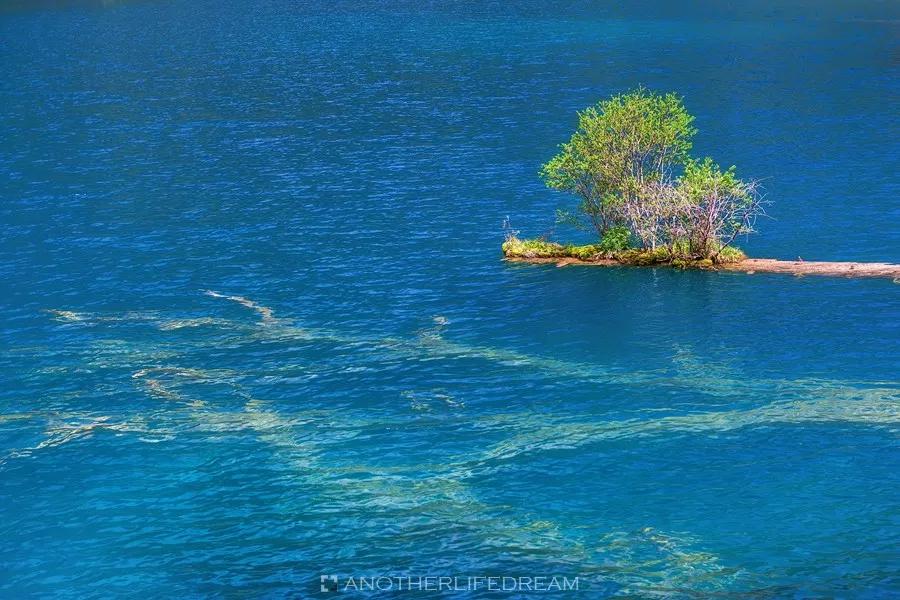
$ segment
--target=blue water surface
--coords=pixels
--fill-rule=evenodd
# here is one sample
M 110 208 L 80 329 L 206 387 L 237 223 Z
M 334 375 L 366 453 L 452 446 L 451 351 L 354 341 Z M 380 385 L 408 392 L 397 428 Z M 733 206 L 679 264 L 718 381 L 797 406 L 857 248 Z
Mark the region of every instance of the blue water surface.
M 900 261 L 898 66 L 900 9 L 896 3 L 620 3 L 150 0 L 129 2 L 4 2 L 0 11 L 0 324 L 0 597 L 320 597 L 320 576 L 578 576 L 581 597 L 740 598 L 883 598 L 900 596 L 900 286 L 891 281 L 631 269 L 560 268 L 503 263 L 499 250 L 505 217 L 525 235 L 577 236 L 553 223 L 554 210 L 574 202 L 541 186 L 536 171 L 574 127 L 576 109 L 637 85 L 681 93 L 700 130 L 694 149 L 765 183 L 772 204 L 759 236 L 740 242 L 751 255 L 793 259 Z M 529 594 L 460 590 L 444 595 L 510 597 Z

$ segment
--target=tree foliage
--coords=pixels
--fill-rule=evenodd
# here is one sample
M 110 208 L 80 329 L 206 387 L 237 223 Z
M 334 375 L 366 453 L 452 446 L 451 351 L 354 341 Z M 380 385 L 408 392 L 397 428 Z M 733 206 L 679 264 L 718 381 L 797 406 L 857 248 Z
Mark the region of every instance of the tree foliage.
M 752 232 L 756 216 L 763 212 L 757 182 L 744 182 L 736 177 L 734 166 L 724 171 L 710 159 L 695 161 L 689 155 L 696 128 L 680 97 L 672 93 L 662 95 L 640 88 L 628 93 L 614 96 L 578 113 L 578 127 L 568 142 L 561 145 L 559 153 L 542 167 L 541 174 L 548 187 L 575 194 L 580 200 L 579 211 L 602 239 L 614 230 L 617 246 L 621 245 L 622 229 L 644 249 L 666 248 L 673 254 L 715 259 L 738 235 Z M 560 218 L 571 221 L 573 216 L 563 213 Z
M 743 181 L 737 178 L 734 165 L 724 171 L 707 156 L 703 161 L 689 161 L 676 189 L 683 198 L 687 229 L 684 233 L 690 244 L 690 251 L 696 255 L 715 259 L 723 248 L 731 244 L 737 236 L 753 233 L 757 216 L 762 213 L 761 195 L 756 181 Z

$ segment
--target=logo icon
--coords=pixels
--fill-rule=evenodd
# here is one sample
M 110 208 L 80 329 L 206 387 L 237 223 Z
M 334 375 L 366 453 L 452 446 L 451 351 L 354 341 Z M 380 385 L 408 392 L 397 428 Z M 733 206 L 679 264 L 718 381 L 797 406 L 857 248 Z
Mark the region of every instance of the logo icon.
M 333 592 L 338 590 L 338 577 L 335 575 L 320 575 L 320 592 Z

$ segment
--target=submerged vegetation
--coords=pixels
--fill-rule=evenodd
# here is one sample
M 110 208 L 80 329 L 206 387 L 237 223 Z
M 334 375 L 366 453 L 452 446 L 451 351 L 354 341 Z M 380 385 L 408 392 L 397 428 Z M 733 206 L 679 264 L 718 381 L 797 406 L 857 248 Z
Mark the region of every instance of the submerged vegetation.
M 579 113 L 578 129 L 540 172 L 548 187 L 574 194 L 580 201 L 576 212 L 558 211 L 557 220 L 597 234 L 599 242 L 581 246 L 560 244 L 542 239 L 522 240 L 509 230 L 502 250 L 508 257 L 541 258 L 613 259 L 626 264 L 710 265 L 739 261 L 746 257 L 732 244 L 738 236 L 753 233 L 756 219 L 765 212 L 758 182 L 738 179 L 734 166 L 724 170 L 709 157 L 700 160 L 690 157 L 695 119 L 686 110 L 680 98 L 674 94 L 659 95 L 641 88 L 603 101 Z

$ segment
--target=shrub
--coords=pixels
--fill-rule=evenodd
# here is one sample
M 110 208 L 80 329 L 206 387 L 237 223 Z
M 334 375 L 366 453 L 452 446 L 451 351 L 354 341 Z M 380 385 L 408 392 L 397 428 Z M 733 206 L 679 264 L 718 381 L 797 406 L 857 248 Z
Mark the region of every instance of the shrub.
M 540 239 L 522 239 L 512 236 L 507 238 L 502 247 L 504 255 L 508 257 L 531 258 L 577 258 L 581 260 L 587 260 L 597 257 L 600 253 L 599 246 L 594 244 L 584 245 L 565 245 Z
M 672 260 L 672 256 L 667 248 L 661 247 L 654 249 L 630 249 L 617 254 L 615 258 L 625 264 L 645 266 L 668 263 Z
M 627 250 L 631 244 L 631 233 L 628 228 L 621 226 L 616 226 L 608 229 L 602 237 L 600 242 L 597 246 L 598 250 L 606 254 L 611 254 L 621 252 Z
M 687 229 L 692 255 L 716 260 L 738 235 L 752 233 L 756 217 L 763 212 L 755 182 L 743 182 L 736 177 L 734 166 L 724 171 L 708 157 L 701 161 L 689 161 L 682 176 L 677 183 L 677 191 L 685 198 Z
M 506 256 L 530 258 L 547 258 L 551 257 L 564 256 L 565 251 L 564 247 L 560 244 L 539 239 L 527 239 L 523 240 L 511 235 L 502 246 L 502 250 Z
M 740 262 L 746 258 L 746 254 L 737 247 L 729 246 L 725 246 L 720 248 L 714 256 L 713 261 L 718 264 L 723 264 Z

